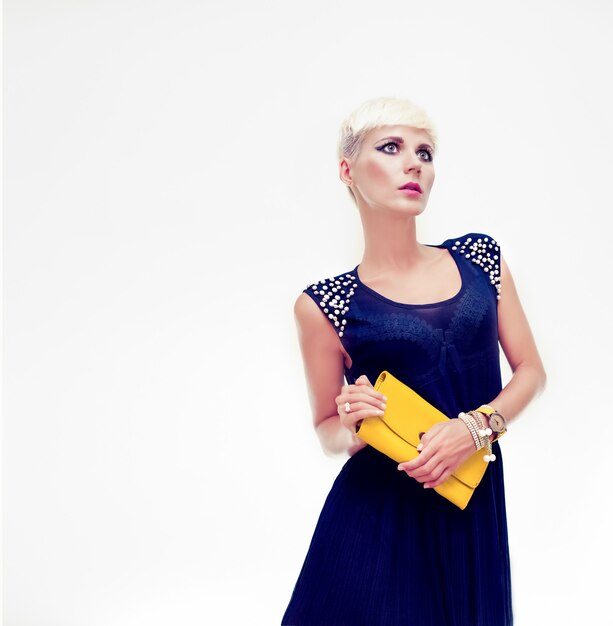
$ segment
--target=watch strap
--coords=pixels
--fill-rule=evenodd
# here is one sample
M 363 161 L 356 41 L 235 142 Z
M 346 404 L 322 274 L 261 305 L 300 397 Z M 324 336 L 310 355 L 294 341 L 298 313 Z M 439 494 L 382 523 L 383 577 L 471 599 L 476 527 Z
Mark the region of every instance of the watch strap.
M 489 423 L 489 416 L 495 413 L 501 416 L 504 423 L 504 430 L 500 432 L 492 431 L 496 433 L 496 438 L 492 441 L 495 441 L 500 438 L 500 437 L 507 429 L 507 424 L 506 420 L 502 414 L 497 411 L 491 406 L 487 404 L 484 404 L 475 410 L 477 411 L 487 416 L 488 416 L 488 424 L 491 429 L 491 425 Z

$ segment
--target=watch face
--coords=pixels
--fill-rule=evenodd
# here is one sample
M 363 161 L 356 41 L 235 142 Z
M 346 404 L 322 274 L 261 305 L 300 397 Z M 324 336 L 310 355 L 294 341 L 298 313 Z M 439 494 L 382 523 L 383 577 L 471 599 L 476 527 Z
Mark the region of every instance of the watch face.
M 494 412 L 489 417 L 489 424 L 491 429 L 495 432 L 499 433 L 505 430 L 505 421 L 501 414 Z

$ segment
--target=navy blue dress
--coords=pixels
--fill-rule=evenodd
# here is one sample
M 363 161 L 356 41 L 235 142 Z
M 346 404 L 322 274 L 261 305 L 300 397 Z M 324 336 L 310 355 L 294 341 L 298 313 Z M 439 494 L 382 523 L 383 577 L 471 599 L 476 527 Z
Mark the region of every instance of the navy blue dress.
M 507 626 L 513 623 L 510 567 L 502 457 L 499 441 L 491 446 L 497 460 L 490 462 L 484 476 L 464 511 L 404 472 L 397 471 L 398 463 L 368 445 L 345 461 L 325 501 L 307 553 L 281 623 L 286 626 Z M 431 247 L 446 248 L 455 261 L 463 282 L 458 294 L 442 302 L 414 305 L 394 302 L 361 283 L 357 268 L 313 283 L 303 290 L 322 308 L 352 360 L 351 368 L 344 367 L 348 385 L 365 373 L 372 384 L 384 368 L 407 384 L 450 418 L 491 401 L 502 390 L 497 323 L 497 302 L 501 298 L 499 244 L 484 233 L 469 233 Z

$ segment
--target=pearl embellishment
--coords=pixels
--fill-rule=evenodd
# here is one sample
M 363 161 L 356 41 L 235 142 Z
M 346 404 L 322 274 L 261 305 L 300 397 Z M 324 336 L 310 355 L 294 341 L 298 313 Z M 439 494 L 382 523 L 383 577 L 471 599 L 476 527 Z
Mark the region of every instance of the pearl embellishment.
M 338 332 L 339 337 L 343 336 L 347 320 L 344 317 L 349 309 L 349 304 L 357 286 L 356 279 L 350 272 L 336 277 L 326 278 L 306 286 L 316 295 L 320 297 L 319 304 L 325 314 L 330 318 Z
M 501 297 L 499 253 L 499 247 L 494 239 L 488 237 L 478 238 L 475 242 L 471 237 L 467 237 L 463 242 L 456 240 L 451 250 L 456 250 L 463 256 L 483 269 L 488 275 L 491 284 L 494 285 L 497 293 L 496 297 L 499 301 Z

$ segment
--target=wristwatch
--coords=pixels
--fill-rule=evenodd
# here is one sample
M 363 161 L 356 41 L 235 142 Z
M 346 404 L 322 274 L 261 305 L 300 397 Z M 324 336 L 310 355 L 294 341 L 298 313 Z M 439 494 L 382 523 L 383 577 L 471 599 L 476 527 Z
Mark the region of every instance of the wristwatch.
M 475 410 L 487 416 L 488 416 L 489 427 L 497 435 L 494 441 L 498 439 L 507 429 L 507 421 L 502 414 L 489 405 L 482 405 Z

